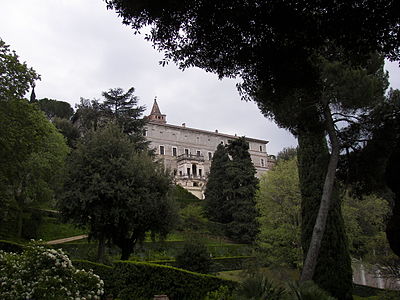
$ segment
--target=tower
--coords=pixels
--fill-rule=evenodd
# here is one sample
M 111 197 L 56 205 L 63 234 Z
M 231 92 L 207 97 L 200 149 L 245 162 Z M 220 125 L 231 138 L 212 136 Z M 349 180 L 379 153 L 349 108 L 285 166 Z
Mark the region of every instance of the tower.
M 148 117 L 148 119 L 149 121 L 163 124 L 166 124 L 166 115 L 162 114 L 157 103 L 156 97 L 155 97 L 152 109 L 150 114 Z

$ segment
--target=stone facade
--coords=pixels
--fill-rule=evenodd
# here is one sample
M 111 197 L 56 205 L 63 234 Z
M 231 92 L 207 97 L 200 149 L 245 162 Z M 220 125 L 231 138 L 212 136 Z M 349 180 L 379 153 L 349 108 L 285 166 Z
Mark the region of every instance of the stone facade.
M 163 159 L 165 166 L 173 172 L 176 183 L 182 186 L 200 199 L 204 199 L 204 193 L 207 177 L 209 173 L 213 154 L 219 144 L 227 144 L 229 140 L 237 139 L 237 135 L 231 135 L 220 133 L 217 130 L 213 132 L 186 127 L 184 123 L 182 126 L 172 125 L 166 123 L 166 116 L 161 114 L 160 110 L 155 99 L 151 114 L 147 117 L 149 121 L 146 127 L 145 134 L 146 138 L 150 141 L 150 147 L 154 148 L 158 158 Z M 266 147 L 268 141 L 264 140 L 250 138 L 246 138 L 249 144 L 251 158 L 257 172 L 257 177 L 269 170 L 275 162 L 274 157 L 267 154 Z

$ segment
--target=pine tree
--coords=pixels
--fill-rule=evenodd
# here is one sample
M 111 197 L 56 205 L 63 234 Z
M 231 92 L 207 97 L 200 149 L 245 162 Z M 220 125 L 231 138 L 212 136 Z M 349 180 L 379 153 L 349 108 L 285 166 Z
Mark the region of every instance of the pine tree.
M 107 92 L 103 92 L 102 95 L 105 99 L 105 100 L 101 107 L 105 116 L 115 121 L 122 128 L 123 132 L 129 134 L 131 140 L 144 149 L 146 148 L 147 144 L 142 134 L 145 123 L 145 119 L 141 117 L 146 107 L 142 106 L 138 106 L 138 97 L 133 95 L 135 90 L 133 86 L 126 92 L 121 88 L 115 88 L 111 89 Z

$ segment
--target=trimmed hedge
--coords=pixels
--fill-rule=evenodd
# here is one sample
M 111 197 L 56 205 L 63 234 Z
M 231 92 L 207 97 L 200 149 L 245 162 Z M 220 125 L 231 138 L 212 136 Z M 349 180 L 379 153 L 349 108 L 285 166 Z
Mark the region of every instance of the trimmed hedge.
M 236 288 L 237 283 L 219 278 L 214 276 L 196 273 L 172 267 L 143 262 L 123 261 L 115 261 L 113 267 L 84 260 L 73 260 L 73 265 L 78 268 L 87 270 L 92 269 L 95 274 L 99 275 L 104 282 L 105 295 L 110 295 L 121 300 L 128 299 L 144 300 L 153 299 L 155 294 L 167 294 L 170 300 L 191 300 L 204 298 L 208 292 L 216 290 L 221 286 L 226 286 L 231 289 Z
M 2 250 L 6 252 L 21 253 L 23 252 L 24 246 L 20 244 L 10 241 L 4 240 L 0 240 L 0 250 Z
M 231 257 L 222 257 L 212 258 L 212 263 L 210 271 L 213 273 L 225 271 L 238 270 L 244 269 L 248 263 L 248 262 L 256 260 L 254 256 L 235 256 Z M 155 260 L 147 262 L 149 263 L 172 266 L 175 267 L 177 266 L 175 260 Z
M 205 297 L 208 292 L 216 290 L 222 285 L 227 286 L 232 289 L 236 286 L 235 282 L 224 280 L 214 276 L 201 274 L 188 271 L 168 266 L 164 266 L 150 263 L 126 261 L 117 261 L 114 266 L 115 270 L 114 275 L 114 281 L 115 287 L 113 291 L 113 295 L 121 299 L 153 299 L 154 295 L 161 294 L 167 294 L 170 300 L 186 300 L 201 299 Z

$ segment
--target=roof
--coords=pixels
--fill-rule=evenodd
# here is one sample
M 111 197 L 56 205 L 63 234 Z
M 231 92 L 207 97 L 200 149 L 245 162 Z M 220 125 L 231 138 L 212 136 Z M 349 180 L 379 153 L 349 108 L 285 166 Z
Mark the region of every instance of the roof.
M 154 101 L 153 106 L 151 111 L 151 115 L 162 115 L 156 100 L 155 98 Z
M 185 126 L 181 126 L 169 124 L 161 124 L 157 122 L 150 121 L 147 123 L 160 126 L 167 127 L 175 129 L 190 131 L 199 133 L 203 133 L 216 136 L 228 138 L 238 138 L 238 136 L 236 135 L 232 135 L 216 132 L 191 128 Z M 260 139 L 245 137 L 246 140 L 249 141 L 265 144 L 266 144 L 270 141 Z

